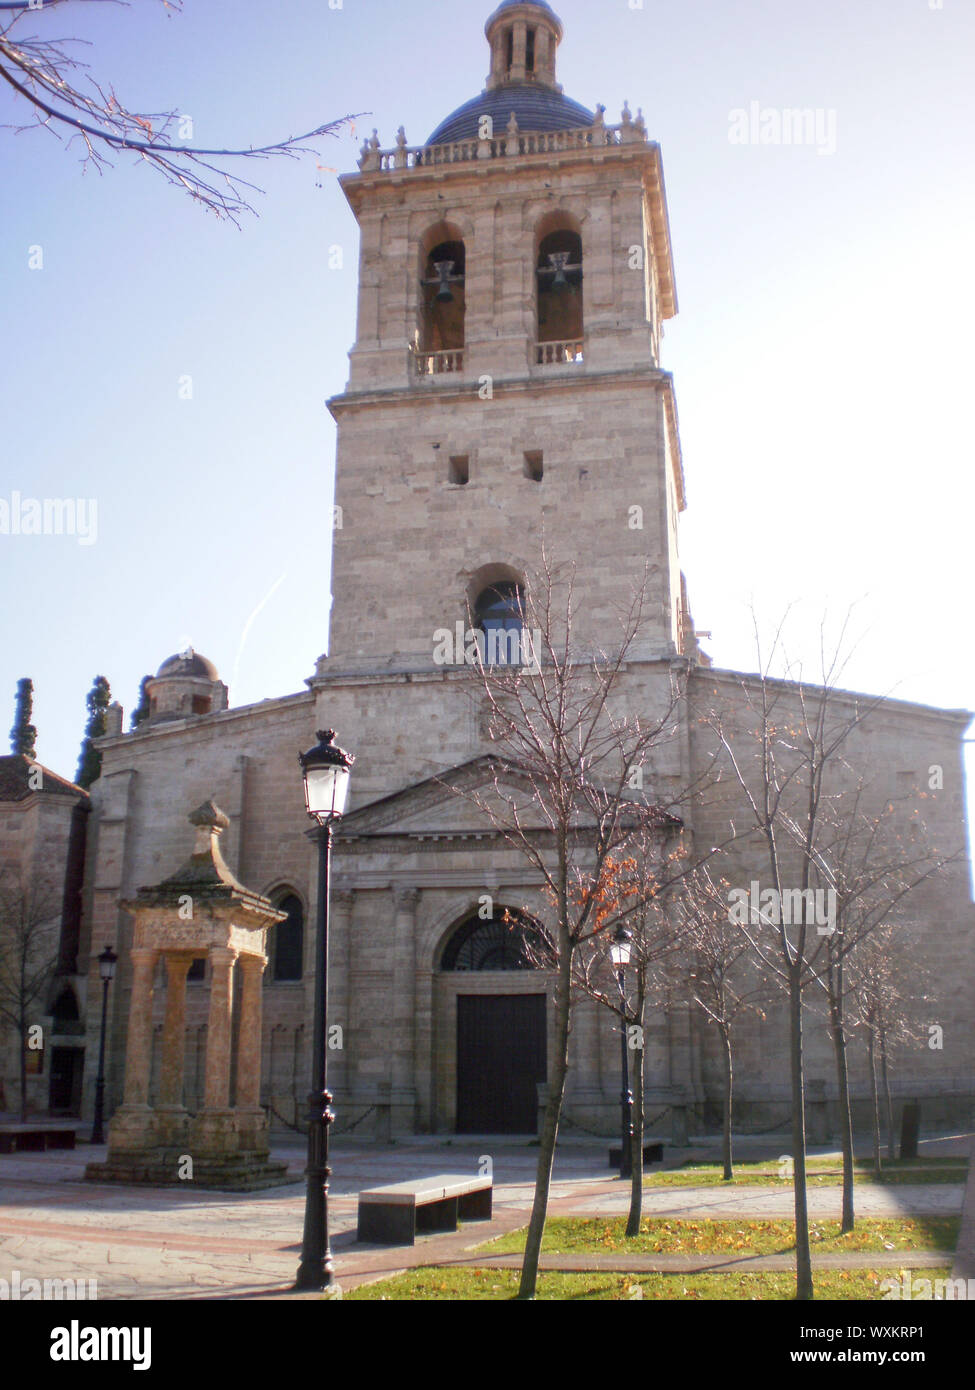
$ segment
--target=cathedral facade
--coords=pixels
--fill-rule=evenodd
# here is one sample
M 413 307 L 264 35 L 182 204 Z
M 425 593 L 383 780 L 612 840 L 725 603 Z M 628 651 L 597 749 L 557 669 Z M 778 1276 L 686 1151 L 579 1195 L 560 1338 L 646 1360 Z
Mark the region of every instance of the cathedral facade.
M 678 670 L 691 690 L 739 708 L 745 731 L 747 678 L 712 668 L 695 636 L 677 551 L 684 485 L 673 378 L 660 364 L 661 326 L 678 311 L 661 155 L 638 111 L 613 122 L 567 98 L 556 79 L 562 25 L 549 4 L 505 0 L 486 21 L 490 71 L 484 92 L 446 118 L 423 144 L 365 142 L 357 170 L 340 181 L 361 234 L 358 316 L 347 387 L 328 404 L 338 426 L 330 644 L 301 693 L 236 709 L 212 664 L 191 650 L 165 660 L 149 687 L 149 716 L 130 734 L 114 706 L 91 804 L 78 974 L 66 978 L 87 1021 L 84 1108 L 90 1114 L 102 1011 L 97 955 L 110 942 L 121 956 L 108 1018 L 108 1113 L 121 1094 L 131 982 L 129 901 L 186 859 L 193 809 L 212 799 L 230 819 L 222 853 L 239 879 L 287 915 L 270 933 L 264 988 L 263 1099 L 274 1123 L 299 1123 L 308 1086 L 317 865 L 295 756 L 328 727 L 355 757 L 350 808 L 335 842 L 330 917 L 329 1023 L 340 1029 L 328 1063 L 339 1134 L 532 1133 L 548 1071 L 553 986 L 546 970 L 506 969 L 499 917 L 505 907 L 546 919 L 540 877 L 456 793 L 483 780 L 491 741 L 465 666 L 443 655 L 452 633 L 509 631 L 519 591 L 545 551 L 574 565 L 578 641 L 598 648 L 639 585 L 646 583 L 648 620 L 622 674 L 621 695 L 634 711 L 659 709 Z M 971 1108 L 975 1027 L 972 912 L 966 864 L 960 862 L 911 900 L 920 940 L 937 985 L 931 1023 L 944 1027 L 943 1049 L 916 1048 L 899 1074 L 947 1119 Z M 887 701 L 855 740 L 886 796 L 924 782 L 932 765 L 946 769 L 944 788 L 925 803 L 939 839 L 965 844 L 961 740 L 970 716 Z M 704 1021 L 687 999 L 653 1017 L 646 1036 L 646 1112 L 652 1128 L 702 1127 L 720 1099 L 719 1055 Z M 581 1000 L 574 1016 L 566 1107 L 568 1131 L 611 1133 L 619 1117 L 619 1041 L 610 1012 Z M 741 1039 L 737 1070 L 740 1123 L 773 1130 L 789 1113 L 783 1015 L 774 1008 Z M 708 756 L 701 727 L 689 716 L 653 774 L 660 803 L 694 780 Z M 205 971 L 193 970 L 188 987 L 184 1105 L 200 1105 L 207 1016 Z M 825 1028 L 809 1036 L 808 1075 L 828 1100 L 833 1070 Z M 680 811 L 690 836 L 720 838 L 728 807 L 704 804 Z M 159 975 L 153 1027 L 161 1034 L 166 989 Z M 746 851 L 740 865 L 743 883 L 760 876 Z

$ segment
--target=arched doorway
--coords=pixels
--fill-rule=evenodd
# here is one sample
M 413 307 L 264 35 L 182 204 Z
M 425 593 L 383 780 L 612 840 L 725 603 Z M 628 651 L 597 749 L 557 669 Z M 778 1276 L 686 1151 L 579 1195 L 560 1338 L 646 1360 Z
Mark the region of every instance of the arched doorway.
M 498 907 L 486 918 L 473 911 L 454 928 L 441 955 L 440 970 L 456 980 L 456 1095 L 455 1128 L 458 1133 L 534 1134 L 537 1127 L 537 1086 L 547 1080 L 547 994 L 543 972 L 551 954 L 543 930 L 525 915 Z
M 48 1095 L 48 1107 L 51 1114 L 80 1115 L 81 1107 L 85 1049 L 83 1044 L 84 1025 L 80 1018 L 77 999 L 73 989 L 67 984 L 61 990 L 52 1007 L 52 1039 Z

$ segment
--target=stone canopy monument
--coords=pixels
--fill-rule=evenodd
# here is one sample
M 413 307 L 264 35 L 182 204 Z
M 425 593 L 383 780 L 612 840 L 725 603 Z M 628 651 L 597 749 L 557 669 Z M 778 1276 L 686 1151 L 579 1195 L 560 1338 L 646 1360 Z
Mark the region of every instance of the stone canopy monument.
M 197 836 L 192 854 L 175 874 L 153 887 L 140 888 L 134 901 L 119 904 L 135 918 L 132 948 L 133 978 L 127 1044 L 123 1102 L 109 1125 L 107 1162 L 88 1164 L 86 1176 L 93 1179 L 167 1184 L 188 1180 L 203 1186 L 250 1189 L 282 1181 L 287 1165 L 269 1162 L 267 1117 L 260 1104 L 262 1013 L 262 977 L 267 961 L 265 950 L 267 928 L 285 919 L 268 900 L 239 884 L 222 858 L 218 842 L 230 819 L 210 800 L 188 816 Z M 186 982 L 192 962 L 203 957 L 210 961 L 210 987 L 206 1045 L 204 1106 L 193 1115 L 184 1106 Z M 158 1099 L 154 1106 L 149 1103 L 153 1029 L 152 1014 L 154 986 L 160 959 L 166 968 L 166 1000 Z M 240 976 L 237 1028 L 233 1027 L 235 968 Z M 234 1104 L 230 1103 L 232 1072 L 236 1078 Z

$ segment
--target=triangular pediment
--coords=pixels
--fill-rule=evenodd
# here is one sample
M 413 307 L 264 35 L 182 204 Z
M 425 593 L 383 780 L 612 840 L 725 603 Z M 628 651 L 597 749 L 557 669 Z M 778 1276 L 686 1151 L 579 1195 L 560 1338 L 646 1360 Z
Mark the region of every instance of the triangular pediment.
M 343 819 L 340 834 L 346 840 L 378 836 L 440 837 L 480 835 L 491 836 L 500 833 L 499 824 L 511 825 L 514 812 L 522 830 L 545 832 L 553 828 L 530 776 L 516 764 L 493 755 L 482 755 L 357 809 Z M 679 827 L 680 821 L 657 808 L 649 808 L 660 820 Z M 647 803 L 633 798 L 634 811 L 641 817 L 647 813 Z M 587 816 L 576 822 L 578 828 L 590 823 Z M 496 819 L 489 813 L 495 808 Z

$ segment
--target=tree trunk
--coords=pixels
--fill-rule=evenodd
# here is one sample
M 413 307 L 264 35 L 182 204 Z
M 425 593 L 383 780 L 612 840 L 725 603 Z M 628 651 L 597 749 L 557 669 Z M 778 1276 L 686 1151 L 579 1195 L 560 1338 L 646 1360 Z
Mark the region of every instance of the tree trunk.
M 25 1018 L 20 1029 L 19 1075 L 20 1081 L 20 1123 L 27 1123 L 27 1077 L 26 1054 L 26 1040 L 27 1026 Z
M 568 1050 L 571 996 L 571 950 L 563 939 L 560 952 L 555 1000 L 555 1051 L 549 1084 L 549 1092 L 541 1136 L 534 1195 L 522 1268 L 518 1300 L 531 1300 L 535 1298 L 539 1258 L 546 1219 L 553 1164 L 568 1065 Z
M 880 1149 L 880 1133 L 879 1100 L 875 1049 L 875 1039 L 872 1025 L 868 1025 L 868 1056 L 871 1087 L 874 1175 L 877 1181 L 882 1180 L 882 1161 Z
M 881 1074 L 886 1110 L 887 1142 L 887 1159 L 892 1161 L 895 1157 L 894 1119 L 890 1083 L 886 1039 L 886 1033 L 881 1030 L 880 1043 Z
M 723 1108 L 723 1139 L 722 1146 L 723 1168 L 723 1179 L 729 1182 L 733 1180 L 732 1148 L 733 1071 L 733 1061 L 730 1031 L 726 1025 L 720 1028 L 723 1045 L 724 1077 Z
M 801 962 L 789 972 L 791 1085 L 792 1097 L 792 1131 L 794 1166 L 794 1195 L 796 1258 L 796 1300 L 812 1300 L 814 1296 L 811 1267 L 806 1180 L 806 1147 L 804 1121 L 804 1093 L 801 984 L 799 972 Z
M 633 1137 L 630 1205 L 625 1235 L 630 1238 L 640 1235 L 642 1216 L 644 1123 L 644 997 L 641 989 L 638 1005 L 639 1032 L 640 1046 L 632 1053 L 633 1117 Z M 621 1019 L 622 1026 L 627 1026 Z
M 831 971 L 830 986 L 830 1023 L 837 1077 L 843 1169 L 842 1178 L 842 1233 L 853 1231 L 855 1224 L 854 1197 L 854 1154 L 852 1118 L 847 1051 L 843 1016 L 842 967 L 840 962 L 834 981 Z

